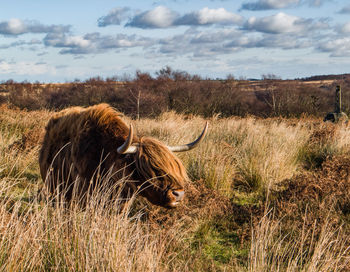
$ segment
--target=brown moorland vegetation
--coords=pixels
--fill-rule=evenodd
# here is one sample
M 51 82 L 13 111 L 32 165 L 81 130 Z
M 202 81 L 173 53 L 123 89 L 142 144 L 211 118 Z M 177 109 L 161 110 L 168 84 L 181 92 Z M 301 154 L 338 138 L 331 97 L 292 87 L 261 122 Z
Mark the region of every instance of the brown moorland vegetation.
M 55 110 L 77 105 L 88 106 L 103 102 L 110 104 L 122 112 L 134 118 L 145 117 L 155 117 L 167 111 L 173 111 L 183 114 L 193 114 L 208 117 L 218 114 L 222 117 L 239 116 L 241 117 L 251 115 L 262 117 L 299 117 L 303 115 L 320 117 L 324 117 L 327 112 L 332 112 L 334 108 L 334 91 L 336 85 L 341 85 L 343 94 L 343 111 L 348 114 L 350 110 L 350 75 L 334 76 L 320 76 L 307 79 L 291 80 L 281 80 L 273 75 L 263 75 L 263 80 L 237 80 L 230 76 L 223 80 L 204 79 L 197 75 L 191 75 L 182 71 L 175 71 L 168 67 L 164 67 L 154 76 L 138 71 L 133 78 L 129 77 L 104 79 L 99 77 L 91 78 L 85 81 L 78 81 L 62 84 L 20 83 L 9 80 L 0 84 L 0 103 L 7 103 L 22 109 L 33 110 L 44 109 Z
M 43 182 L 40 177 L 37 160 L 43 129 L 53 111 L 47 110 L 22 110 L 11 106 L 1 105 L 0 113 L 0 271 L 350 271 L 350 128 L 347 123 L 323 123 L 321 118 L 303 117 L 299 119 L 240 117 L 219 118 L 215 115 L 206 117 L 210 124 L 210 129 L 205 141 L 196 149 L 179 155 L 187 169 L 191 180 L 186 186 L 188 192 L 185 203 L 176 210 L 167 210 L 153 206 L 141 198 L 135 198 L 123 212 L 118 211 L 118 202 L 113 205 L 103 205 L 104 196 L 98 193 L 92 196 L 85 210 L 73 206 L 68 208 L 45 198 Z M 154 118 L 128 119 L 141 135 L 151 135 L 171 145 L 192 140 L 201 130 L 205 119 L 197 115 L 179 114 L 174 111 L 161 112 Z

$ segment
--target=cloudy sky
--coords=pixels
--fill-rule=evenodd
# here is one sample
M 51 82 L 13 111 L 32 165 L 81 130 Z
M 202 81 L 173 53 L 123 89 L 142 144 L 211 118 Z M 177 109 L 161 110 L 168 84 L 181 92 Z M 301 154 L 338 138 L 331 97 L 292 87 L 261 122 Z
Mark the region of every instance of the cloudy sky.
M 285 79 L 324 74 L 350 73 L 350 0 L 344 0 L 169 0 L 165 1 L 105 0 L 59 0 L 13 0 L 2 1 L 0 11 L 0 81 L 11 79 L 18 81 L 64 82 L 79 79 L 83 80 L 93 76 L 111 77 L 115 75 L 134 74 L 136 70 L 153 73 L 166 66 L 196 74 L 213 78 L 219 77 L 225 78 L 229 73 L 237 77 L 260 78 L 262 74 L 272 73 Z

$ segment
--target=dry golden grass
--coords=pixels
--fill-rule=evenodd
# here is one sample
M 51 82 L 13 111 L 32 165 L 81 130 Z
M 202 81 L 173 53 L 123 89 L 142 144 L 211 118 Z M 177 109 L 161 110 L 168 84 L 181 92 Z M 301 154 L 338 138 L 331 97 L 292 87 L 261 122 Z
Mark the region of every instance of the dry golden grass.
M 282 180 L 290 177 L 297 172 L 299 166 L 298 161 L 299 150 L 306 144 L 311 131 L 301 124 L 290 126 L 285 123 L 277 123 L 273 121 L 266 123 L 253 118 L 237 119 L 225 119 L 211 118 L 210 123 L 210 128 L 205 142 L 192 152 L 184 153 L 179 155 L 186 165 L 190 175 L 195 179 L 202 179 L 210 186 L 229 196 L 233 194 L 232 187 L 239 184 L 246 187 L 250 190 L 257 189 L 265 190 Z M 172 113 L 167 113 L 156 119 L 143 119 L 138 123 L 139 133 L 156 136 L 170 145 L 193 140 L 200 132 L 204 124 L 204 119 L 197 117 L 188 118 Z
M 72 207 L 68 210 L 61 206 L 52 207 L 52 205 L 32 202 L 24 209 L 21 202 L 2 201 L 0 216 L 1 247 L 0 254 L 0 266 L 3 271 L 140 271 L 154 271 L 160 268 L 162 264 L 160 260 L 167 245 L 167 241 L 162 239 L 160 235 L 150 233 L 147 229 L 147 225 L 140 222 L 140 215 L 129 216 L 128 212 L 118 213 L 116 208 L 107 208 L 93 204 L 102 202 L 96 200 L 92 200 L 89 207 L 83 211 L 76 207 Z M 3 190 L 3 196 L 9 193 Z
M 326 272 L 335 271 L 348 271 L 350 268 L 350 256 L 349 251 L 350 249 L 348 240 L 349 236 L 344 234 L 343 230 L 339 228 L 334 229 L 330 222 L 326 221 L 321 227 L 320 235 L 316 235 L 317 229 L 316 224 L 311 228 L 306 228 L 304 224 L 299 237 L 295 236 L 294 239 L 290 239 L 293 233 L 283 233 L 282 220 L 275 220 L 271 211 L 264 215 L 253 231 L 251 242 L 249 265 L 249 271 L 322 271 Z M 305 217 L 308 216 L 306 212 Z
M 350 186 L 350 130 L 347 124 L 324 124 L 318 120 L 241 119 L 235 118 L 222 119 L 215 117 L 210 119 L 209 132 L 205 141 L 195 150 L 179 154 L 187 169 L 192 180 L 187 186 L 187 199 L 181 208 L 171 211 L 156 207 L 139 198 L 132 202 L 128 208 L 120 212 L 117 205 L 102 205 L 104 201 L 103 194 L 94 196 L 85 210 L 74 207 L 67 208 L 38 197 L 38 193 L 44 186 L 39 174 L 37 159 L 42 130 L 51 114 L 47 111 L 26 112 L 2 107 L 0 115 L 0 271 L 345 271 L 349 270 L 350 199 L 347 191 Z M 205 120 L 195 116 L 184 116 L 169 112 L 156 119 L 127 120 L 134 123 L 139 135 L 148 135 L 156 137 L 170 145 L 188 142 L 196 138 L 204 126 Z M 339 186 L 329 187 L 339 180 Z M 326 201 L 326 194 L 331 199 Z

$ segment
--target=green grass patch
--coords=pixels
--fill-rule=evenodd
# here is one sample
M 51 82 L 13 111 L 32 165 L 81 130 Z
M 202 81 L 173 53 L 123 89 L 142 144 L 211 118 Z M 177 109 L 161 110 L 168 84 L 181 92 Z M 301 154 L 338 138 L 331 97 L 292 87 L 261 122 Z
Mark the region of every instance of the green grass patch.
M 194 252 L 200 251 L 202 254 L 203 261 L 212 262 L 216 264 L 219 268 L 223 268 L 226 265 L 232 263 L 233 260 L 243 262 L 247 260 L 248 254 L 248 244 L 242 244 L 240 234 L 237 228 L 237 224 L 230 218 L 217 218 L 214 220 L 206 221 L 201 223 L 196 230 L 191 241 L 191 245 Z

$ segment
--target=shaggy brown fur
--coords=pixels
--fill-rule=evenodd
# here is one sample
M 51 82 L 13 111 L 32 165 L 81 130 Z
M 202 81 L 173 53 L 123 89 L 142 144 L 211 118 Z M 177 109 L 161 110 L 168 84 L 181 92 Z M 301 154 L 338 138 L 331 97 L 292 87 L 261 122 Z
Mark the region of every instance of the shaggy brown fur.
M 173 190 L 183 190 L 184 182 L 188 179 L 184 168 L 180 160 L 163 144 L 155 139 L 146 137 L 140 139 L 134 135 L 133 144 L 140 146 L 135 154 L 119 154 L 116 149 L 123 144 L 129 133 L 129 128 L 120 117 L 123 116 L 105 103 L 87 108 L 75 107 L 64 110 L 54 115 L 46 127 L 46 132 L 39 158 L 41 174 L 51 194 L 62 194 L 68 202 L 73 198 L 73 191 L 81 197 L 91 192 L 96 186 L 105 181 L 102 177 L 109 173 L 113 173 L 107 182 L 110 187 L 115 187 L 113 191 L 120 190 L 120 180 L 124 177 L 129 177 L 122 190 L 122 197 L 139 190 L 140 194 L 148 199 L 151 203 L 170 208 L 170 203 L 174 201 Z

